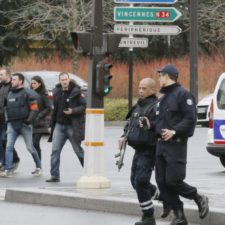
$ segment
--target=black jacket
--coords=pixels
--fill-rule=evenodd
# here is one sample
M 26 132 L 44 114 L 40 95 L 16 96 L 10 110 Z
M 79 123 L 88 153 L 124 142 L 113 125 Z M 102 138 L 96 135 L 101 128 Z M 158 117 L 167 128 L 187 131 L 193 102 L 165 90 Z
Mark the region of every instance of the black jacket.
M 196 106 L 194 98 L 191 93 L 186 90 L 182 87 L 181 87 L 179 83 L 175 83 L 171 85 L 163 88 L 159 91 L 165 95 L 161 97 L 157 108 L 156 115 L 157 115 L 155 123 L 154 122 L 156 132 L 158 136 L 161 136 L 161 129 L 166 129 L 175 130 L 176 134 L 174 138 L 176 137 L 183 138 L 187 138 L 193 135 L 196 123 Z
M 48 131 L 50 120 L 50 116 L 52 109 L 47 93 L 41 93 L 37 90 L 35 90 L 39 95 L 38 101 L 38 105 L 39 111 L 33 123 L 33 133 L 49 133 Z
M 86 101 L 85 97 L 82 93 L 80 87 L 73 82 L 71 81 L 69 85 L 69 90 L 70 92 L 67 107 L 72 109 L 72 114 L 68 116 L 71 118 L 71 123 L 73 127 L 74 131 L 74 136 L 75 140 L 80 141 L 84 140 L 85 124 L 85 119 Z M 61 107 L 60 105 L 61 103 L 62 89 L 60 84 L 58 84 L 54 90 L 54 94 L 53 109 L 51 124 L 51 132 L 49 140 L 50 143 L 52 141 L 52 137 L 55 125 L 57 121 L 57 117 L 58 111 Z
M 5 123 L 5 105 L 8 94 L 9 91 L 11 86 L 11 82 L 7 82 L 9 83 L 1 83 L 0 86 L 1 84 L 0 89 L 0 121 L 1 125 L 3 123 Z

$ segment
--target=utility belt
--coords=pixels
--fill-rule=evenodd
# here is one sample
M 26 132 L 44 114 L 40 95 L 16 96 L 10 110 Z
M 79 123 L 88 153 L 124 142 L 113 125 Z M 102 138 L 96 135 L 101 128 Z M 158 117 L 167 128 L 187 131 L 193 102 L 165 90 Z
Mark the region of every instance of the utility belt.
M 186 143 L 188 139 L 186 138 L 175 137 L 170 139 L 166 141 L 160 137 L 159 136 L 157 140 L 160 142 L 171 142 L 182 143 Z

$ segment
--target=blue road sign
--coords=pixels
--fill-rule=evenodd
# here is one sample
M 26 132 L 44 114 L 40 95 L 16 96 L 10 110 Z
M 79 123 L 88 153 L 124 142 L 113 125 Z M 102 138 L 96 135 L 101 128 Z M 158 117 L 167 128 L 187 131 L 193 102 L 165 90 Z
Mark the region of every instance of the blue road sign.
M 149 4 L 151 3 L 155 4 L 153 3 L 158 4 L 173 4 L 177 2 L 177 0 L 114 0 L 115 3 L 147 3 Z

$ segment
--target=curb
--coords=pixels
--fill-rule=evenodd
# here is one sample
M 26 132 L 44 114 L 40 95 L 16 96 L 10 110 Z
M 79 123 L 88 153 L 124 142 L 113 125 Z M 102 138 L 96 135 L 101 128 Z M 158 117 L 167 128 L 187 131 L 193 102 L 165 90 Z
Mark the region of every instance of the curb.
M 117 197 L 100 196 L 96 197 L 85 194 L 70 192 L 55 191 L 43 189 L 33 188 L 21 188 L 17 189 L 7 189 L 5 196 L 5 201 L 32 204 L 36 204 L 48 206 L 75 208 L 85 210 L 91 210 L 112 213 L 116 213 L 130 215 L 134 215 L 141 216 L 141 211 L 138 204 L 136 199 L 121 198 Z M 188 220 L 191 223 L 202 225 L 220 225 L 224 224 L 225 218 L 225 214 L 224 209 L 217 209 L 215 208 L 211 209 L 208 215 L 205 219 L 201 220 L 198 214 L 197 208 L 189 205 L 185 209 L 185 213 Z M 154 202 L 155 213 L 155 217 L 159 220 L 162 207 L 160 203 Z M 172 220 L 172 214 L 167 218 Z

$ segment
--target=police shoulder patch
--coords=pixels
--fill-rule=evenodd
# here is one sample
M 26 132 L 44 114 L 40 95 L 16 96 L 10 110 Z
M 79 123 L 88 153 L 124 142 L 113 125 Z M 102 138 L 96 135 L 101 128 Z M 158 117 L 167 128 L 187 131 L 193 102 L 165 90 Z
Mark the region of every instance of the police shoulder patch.
M 186 101 L 187 105 L 193 105 L 193 100 L 191 99 L 187 99 Z

